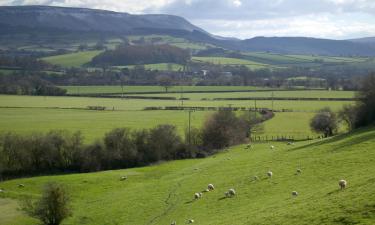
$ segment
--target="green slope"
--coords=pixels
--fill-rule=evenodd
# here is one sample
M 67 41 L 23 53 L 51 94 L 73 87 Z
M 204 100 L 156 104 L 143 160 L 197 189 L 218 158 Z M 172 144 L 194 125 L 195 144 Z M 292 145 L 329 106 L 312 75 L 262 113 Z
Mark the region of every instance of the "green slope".
M 58 65 L 66 67 L 78 67 L 82 66 L 87 63 L 89 63 L 92 59 L 94 57 L 100 53 L 102 51 L 84 51 L 86 52 L 81 52 L 66 54 L 48 57 L 43 58 L 41 59 L 49 63 Z
M 4 225 L 25 224 L 36 224 L 35 221 L 17 213 L 13 199 L 19 199 L 24 195 L 38 196 L 44 183 L 54 181 L 65 183 L 72 195 L 74 216 L 63 224 L 101 224 L 170 224 L 174 219 L 179 224 L 185 224 L 188 219 L 194 219 L 196 224 L 208 225 L 277 224 L 370 224 L 375 224 L 375 128 L 367 129 L 321 141 L 295 143 L 295 146 L 289 146 L 284 143 L 272 143 L 255 144 L 252 150 L 245 150 L 243 146 L 237 146 L 226 152 L 204 159 L 175 161 L 149 167 L 96 173 L 40 177 L 14 180 L 0 183 L 0 187 L 6 191 L 1 195 L 8 204 L 0 204 L 0 220 Z M 193 193 L 204 190 L 209 183 L 213 183 L 217 188 L 212 192 L 203 194 L 203 199 L 193 201 Z M 343 178 L 348 181 L 348 188 L 340 192 L 337 181 Z M 224 194 L 229 188 L 235 188 L 237 195 L 233 198 L 223 198 Z M 268 170 L 272 170 L 274 175 L 272 179 L 268 179 L 265 174 Z M 128 181 L 120 181 L 119 176 L 128 175 Z M 302 174 L 295 175 L 296 168 L 302 168 Z M 298 191 L 299 197 L 292 197 L 291 191 Z M 18 183 L 25 183 L 25 188 L 17 188 Z M 261 179 L 256 182 L 252 179 L 256 174 Z M 275 145 L 275 150 L 270 150 L 270 144 Z

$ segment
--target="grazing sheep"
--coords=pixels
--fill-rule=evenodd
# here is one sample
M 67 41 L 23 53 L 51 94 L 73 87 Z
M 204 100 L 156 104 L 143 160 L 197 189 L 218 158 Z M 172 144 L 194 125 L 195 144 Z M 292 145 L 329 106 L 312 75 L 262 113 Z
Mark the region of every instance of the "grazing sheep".
M 298 192 L 297 191 L 293 191 L 292 194 L 292 196 L 296 197 L 297 195 L 298 197 Z
M 339 185 L 341 189 L 341 190 L 345 189 L 347 185 L 347 181 L 342 179 L 342 180 L 339 181 Z
M 272 171 L 268 171 L 267 174 L 267 175 L 270 179 L 271 177 L 272 179 L 273 173 Z
M 201 193 L 195 193 L 194 196 L 195 199 L 197 199 L 201 198 L 203 194 Z
M 3 193 L 5 191 L 2 189 L 0 189 L 0 193 Z
M 229 189 L 226 193 L 225 191 L 225 196 L 228 197 L 232 197 L 236 195 L 236 193 L 234 189 Z
M 170 224 L 172 225 L 176 225 L 176 221 L 174 221 Z
M 26 186 L 23 184 L 18 184 L 19 189 L 20 188 L 24 188 Z
M 270 147 L 271 151 L 272 150 L 276 147 L 272 145 Z
M 215 189 L 213 184 L 208 184 L 208 189 L 209 191 L 213 191 Z
M 127 180 L 127 176 L 123 176 L 119 179 L 122 181 Z
M 190 224 L 196 222 L 192 219 L 189 219 L 188 222 Z

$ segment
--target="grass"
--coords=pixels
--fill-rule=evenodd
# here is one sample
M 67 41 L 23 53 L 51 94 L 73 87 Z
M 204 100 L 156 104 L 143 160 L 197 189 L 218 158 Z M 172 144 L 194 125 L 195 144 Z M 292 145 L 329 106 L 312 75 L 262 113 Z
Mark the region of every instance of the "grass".
M 234 58 L 218 57 L 192 57 L 192 60 L 195 61 L 200 62 L 204 62 L 216 64 L 227 65 L 243 65 L 248 67 L 251 69 L 260 69 L 265 68 L 271 66 L 269 65 L 253 61 L 241 59 Z
M 58 65 L 66 67 L 80 67 L 88 63 L 92 60 L 92 58 L 102 52 L 100 51 L 84 51 L 86 52 L 81 52 L 66 54 L 48 57 L 47 57 L 41 59 L 49 63 Z
M 170 224 L 174 219 L 179 224 L 185 224 L 188 219 L 194 219 L 197 224 L 206 225 L 210 224 L 225 225 L 262 224 L 266 225 L 283 224 L 315 225 L 322 224 L 365 224 L 370 225 L 375 223 L 375 192 L 374 164 L 375 152 L 375 128 L 365 130 L 320 141 L 299 142 L 294 146 L 288 146 L 284 143 L 256 143 L 252 150 L 244 150 L 244 146 L 237 146 L 226 152 L 204 159 L 174 161 L 148 167 L 93 173 L 38 177 L 12 180 L 0 183 L 0 187 L 6 191 L 1 196 L 6 200 L 10 199 L 19 200 L 25 195 L 39 196 L 41 188 L 45 183 L 53 181 L 65 184 L 71 194 L 73 212 L 73 216 L 62 224 L 66 225 L 81 224 L 99 225 L 112 224 Z M 213 183 L 216 188 L 213 192 L 203 194 L 203 198 L 192 202 L 193 194 L 206 188 L 208 183 Z M 2 225 L 25 224 L 38 224 L 33 220 L 18 216 Z M 0 205 L 0 219 L 7 216 L 5 208 L 14 212 L 14 207 Z M 233 198 L 223 198 L 224 194 L 229 188 L 235 188 L 237 195 Z M 345 178 L 348 182 L 347 190 L 339 191 L 338 180 Z M 274 174 L 273 179 L 267 179 L 265 173 L 271 169 Z M 128 181 L 120 181 L 118 177 L 128 175 Z M 295 172 L 297 168 L 302 168 L 302 174 L 297 176 Z M 299 197 L 292 197 L 291 191 L 298 191 Z M 18 183 L 26 184 L 24 189 L 17 188 Z M 270 144 L 275 145 L 276 149 L 272 151 L 268 148 Z M 251 179 L 256 175 L 260 177 L 259 182 Z
M 279 97 L 314 98 L 351 98 L 355 97 L 355 91 L 329 91 L 325 90 L 313 91 L 306 91 L 302 90 L 300 91 L 272 91 L 250 92 L 239 92 L 217 93 L 184 93 L 182 97 L 189 98 L 192 100 L 200 100 L 203 98 L 211 99 L 220 98 L 239 98 L 260 97 L 272 97 L 272 93 L 275 98 Z M 142 94 L 142 96 L 165 97 L 171 97 L 180 98 L 182 94 L 178 93 L 168 93 L 164 94 Z
M 263 90 L 268 88 L 255 87 L 253 86 L 174 86 L 169 89 L 169 92 L 180 92 L 181 90 L 186 91 L 198 91 L 202 92 L 207 91 L 205 92 L 222 91 L 236 91 L 259 90 Z M 113 93 L 117 93 L 121 94 L 122 90 L 121 86 L 60 86 L 67 90 L 69 94 L 100 94 Z M 160 86 L 124 86 L 124 93 L 144 92 L 153 93 L 163 92 L 166 90 Z
M 183 136 L 186 128 L 188 127 L 188 113 L 184 111 L 98 111 L 80 110 L 33 108 L 16 109 L 14 108 L 4 108 L 0 110 L 0 134 L 10 131 L 23 134 L 30 133 L 34 131 L 43 132 L 47 132 L 51 130 L 56 130 L 81 131 L 84 137 L 86 142 L 91 142 L 97 139 L 101 139 L 105 133 L 115 128 L 125 127 L 135 129 L 152 128 L 160 124 L 172 124 L 176 126 L 180 135 Z M 211 112 L 196 112 L 192 114 L 192 126 L 200 127 L 206 117 Z
M 179 71 L 183 69 L 183 66 L 179 64 L 171 63 L 160 63 L 156 64 L 148 64 L 142 65 L 146 68 L 145 69 L 153 70 L 166 71 Z M 136 66 L 134 65 L 131 65 L 127 66 L 118 66 L 112 67 L 116 69 L 120 69 L 127 68 L 132 69 Z

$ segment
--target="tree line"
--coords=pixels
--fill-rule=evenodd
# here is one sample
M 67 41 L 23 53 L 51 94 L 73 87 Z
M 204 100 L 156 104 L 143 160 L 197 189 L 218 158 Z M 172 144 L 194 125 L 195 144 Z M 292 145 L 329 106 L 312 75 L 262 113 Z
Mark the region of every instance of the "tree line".
M 208 117 L 202 128 L 192 128 L 186 131 L 185 139 L 180 137 L 175 126 L 169 125 L 159 125 L 151 129 L 133 130 L 125 128 L 114 129 L 105 134 L 103 138 L 90 144 L 84 144 L 82 134 L 78 132 L 73 133 L 66 131 L 57 130 L 42 134 L 36 132 L 26 135 L 21 135 L 13 133 L 6 133 L 0 137 L 0 174 L 3 179 L 27 175 L 35 175 L 51 173 L 78 172 L 86 172 L 144 166 L 160 161 L 204 157 L 214 153 L 220 149 L 247 141 L 251 128 L 260 122 L 262 117 L 254 118 L 247 115 L 237 116 L 233 111 L 219 111 Z
M 18 74 L 14 73 L 16 74 L 2 75 L 0 77 L 0 94 L 24 95 L 30 95 L 53 96 L 61 96 L 66 94 L 66 90 L 60 88 L 56 86 L 50 82 L 43 79 L 38 76 L 29 74 Z

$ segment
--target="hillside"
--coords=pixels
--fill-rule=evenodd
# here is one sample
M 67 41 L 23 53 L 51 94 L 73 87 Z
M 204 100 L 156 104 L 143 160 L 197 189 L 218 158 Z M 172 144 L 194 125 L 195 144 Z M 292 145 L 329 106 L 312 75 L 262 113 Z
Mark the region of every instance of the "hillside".
M 74 216 L 63 224 L 71 224 L 169 224 L 175 220 L 180 224 L 185 224 L 188 219 L 194 219 L 196 224 L 234 225 L 251 224 L 369 224 L 375 224 L 375 177 L 375 151 L 375 129 L 373 127 L 325 140 L 296 143 L 294 147 L 283 143 L 272 143 L 277 149 L 269 150 L 270 143 L 255 144 L 251 150 L 245 150 L 243 145 L 235 147 L 226 152 L 204 159 L 175 161 L 149 167 L 96 173 L 55 176 L 47 176 L 14 180 L 0 183 L 0 187 L 5 190 L 0 195 L 0 223 L 6 225 L 29 224 L 37 224 L 35 220 L 22 215 L 17 209 L 17 202 L 23 195 L 38 196 L 43 184 L 50 181 L 65 183 L 72 195 Z M 204 193 L 202 199 L 193 202 L 193 193 L 203 191 L 210 182 L 217 188 L 212 192 Z M 337 181 L 343 178 L 348 181 L 348 188 L 340 192 Z M 232 198 L 224 198 L 224 192 L 230 188 L 234 188 L 238 194 Z M 265 175 L 269 169 L 275 175 L 269 180 Z M 128 175 L 128 180 L 120 181 L 120 176 Z M 303 171 L 300 175 L 295 175 L 297 167 Z M 292 197 L 292 191 L 298 191 L 298 197 Z M 25 184 L 24 188 L 17 188 L 18 183 Z M 254 181 L 253 176 L 258 176 L 260 180 Z
M 375 48 L 365 43 L 357 43 L 349 41 L 323 39 L 300 37 L 255 37 L 255 38 L 244 40 L 243 43 L 244 48 L 248 51 L 255 51 L 272 52 L 284 54 L 304 54 L 325 55 L 344 56 L 353 55 L 370 56 L 374 56 L 375 54 L 374 52 Z
M 217 46 L 232 50 L 270 52 L 286 54 L 309 54 L 337 56 L 343 55 L 348 56 L 375 56 L 375 46 L 361 41 L 346 41 L 297 37 L 260 37 L 244 40 L 215 36 L 192 24 L 182 17 L 171 15 L 158 15 L 154 14 L 140 15 L 93 9 L 40 6 L 1 6 L 0 11 L 0 49 L 12 49 L 51 52 L 62 49 L 70 51 L 75 50 L 80 43 L 92 46 L 101 41 L 108 42 L 106 47 L 112 47 L 114 39 L 117 43 L 134 35 L 146 37 L 152 35 L 161 35 L 181 38 L 185 41 L 178 43 L 177 47 L 201 48 L 207 46 Z

